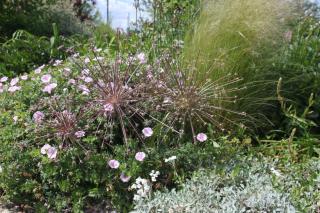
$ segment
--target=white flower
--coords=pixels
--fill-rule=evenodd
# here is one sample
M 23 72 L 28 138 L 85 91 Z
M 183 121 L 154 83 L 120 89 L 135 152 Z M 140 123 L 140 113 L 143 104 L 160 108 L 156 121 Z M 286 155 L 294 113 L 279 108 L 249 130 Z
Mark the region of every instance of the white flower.
M 165 158 L 165 162 L 169 162 L 174 161 L 178 158 L 176 156 L 172 156 L 170 157 L 166 159 Z
M 150 174 L 149 174 L 151 178 L 152 182 L 156 182 L 157 180 L 156 181 L 157 177 L 161 174 L 160 173 L 159 171 L 152 170 Z

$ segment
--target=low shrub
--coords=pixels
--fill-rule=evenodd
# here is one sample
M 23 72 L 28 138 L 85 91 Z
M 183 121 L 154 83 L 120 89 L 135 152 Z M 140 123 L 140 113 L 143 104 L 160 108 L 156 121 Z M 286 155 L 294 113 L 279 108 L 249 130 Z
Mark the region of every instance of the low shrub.
M 181 186 L 181 190 L 173 190 L 169 192 L 156 192 L 153 198 L 137 203 L 133 212 L 221 212 L 276 212 L 296 212 L 296 211 L 290 200 L 289 194 L 284 192 L 278 191 L 273 185 L 273 179 L 270 170 L 271 164 L 263 165 L 260 163 L 255 163 L 255 165 L 232 165 L 229 172 L 224 172 L 221 174 L 215 171 L 201 171 L 196 173 L 193 178 Z

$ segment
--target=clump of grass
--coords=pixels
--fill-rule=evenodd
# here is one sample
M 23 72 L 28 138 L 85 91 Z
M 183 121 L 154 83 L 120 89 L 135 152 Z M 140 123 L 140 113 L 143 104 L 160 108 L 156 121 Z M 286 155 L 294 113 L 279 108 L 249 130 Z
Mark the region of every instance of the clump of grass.
M 239 82 L 238 86 L 246 86 L 248 89 L 239 91 L 237 95 L 239 100 L 232 110 L 243 111 L 261 118 L 265 118 L 263 111 L 272 105 L 271 100 L 276 100 L 276 84 L 278 77 L 274 77 L 277 71 L 272 65 L 273 59 L 286 41 L 284 34 L 288 30 L 290 22 L 295 19 L 297 10 L 296 3 L 292 2 L 275 0 L 268 1 L 260 0 L 254 0 L 250 1 L 242 0 L 217 0 L 213 1 L 203 1 L 202 10 L 199 18 L 195 25 L 186 38 L 185 47 L 183 55 L 185 64 L 193 63 L 196 69 L 198 79 L 209 79 L 216 81 L 229 73 L 233 74 L 237 73 L 244 80 Z M 263 123 L 271 123 L 269 122 L 260 122 Z

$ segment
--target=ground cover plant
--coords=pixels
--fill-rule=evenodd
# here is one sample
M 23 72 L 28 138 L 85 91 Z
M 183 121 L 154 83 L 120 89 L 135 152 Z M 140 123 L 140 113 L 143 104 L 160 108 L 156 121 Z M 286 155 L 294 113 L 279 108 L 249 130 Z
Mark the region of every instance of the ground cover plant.
M 141 7 L 150 9 L 153 19 L 139 21 L 139 28 L 126 32 L 115 30 L 104 24 L 92 28 L 93 32 L 85 36 L 77 34 L 65 37 L 59 33 L 59 26 L 51 22 L 54 35 L 47 37 L 38 37 L 26 31 L 18 31 L 0 47 L 4 52 L 0 58 L 3 62 L 0 68 L 0 201 L 20 211 L 35 212 L 161 212 L 315 212 L 319 211 L 319 173 L 318 162 L 320 146 L 318 133 L 319 117 L 318 57 L 319 53 L 319 21 L 316 8 L 285 1 L 236 0 L 232 1 L 141 1 Z

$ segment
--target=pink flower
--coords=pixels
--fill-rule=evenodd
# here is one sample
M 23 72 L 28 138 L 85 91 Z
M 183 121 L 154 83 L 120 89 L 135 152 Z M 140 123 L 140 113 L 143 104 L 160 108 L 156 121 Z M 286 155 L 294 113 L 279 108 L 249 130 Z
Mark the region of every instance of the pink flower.
M 144 64 L 147 63 L 146 57 L 144 53 L 141 53 L 137 55 L 137 59 L 138 59 L 140 64 Z
M 27 80 L 28 79 L 28 75 L 26 74 L 22 76 L 21 77 L 22 80 Z
M 41 73 L 42 69 L 46 66 L 44 65 L 43 65 L 39 67 L 35 70 L 35 74 L 37 74 Z
M 10 86 L 14 86 L 19 82 L 19 78 L 17 77 L 15 78 L 13 78 L 10 83 Z
M 135 158 L 136 160 L 141 162 L 145 159 L 146 155 L 144 152 L 138 152 L 137 154 L 136 152 Z
M 145 137 L 151 137 L 153 133 L 153 130 L 149 127 L 147 127 L 143 129 L 142 132 L 143 133 Z
M 50 84 L 45 86 L 42 91 L 45 92 L 49 93 L 50 95 L 52 91 L 52 90 L 57 87 L 57 84 L 56 83 L 52 83 Z
M 81 138 L 85 136 L 85 132 L 83 131 L 77 131 L 75 134 L 75 135 L 77 138 Z
M 33 118 L 34 122 L 38 124 L 42 122 L 45 116 L 43 112 L 39 111 L 38 111 L 33 114 Z
M 21 87 L 19 86 L 12 86 L 8 88 L 8 91 L 12 93 L 16 91 L 22 90 L 21 89 Z
M 74 79 L 70 79 L 68 82 L 68 84 L 76 84 L 76 81 Z
M 1 78 L 0 81 L 1 82 L 6 82 L 8 79 L 9 78 L 5 76 Z
M 196 137 L 199 142 L 203 142 L 207 140 L 207 135 L 203 133 L 199 133 Z
M 121 181 L 125 183 L 130 181 L 131 177 L 129 176 L 127 176 L 123 173 L 121 173 L 120 177 Z
M 104 105 L 103 104 L 104 111 L 107 112 L 112 112 L 114 109 L 113 105 L 109 103 L 108 103 Z
M 88 89 L 86 85 L 79 85 L 78 87 L 82 92 L 83 95 L 88 95 L 90 92 L 90 90 Z
M 113 159 L 114 160 L 110 160 L 108 163 L 109 167 L 113 169 L 115 169 L 119 168 L 120 164 L 118 161 Z
M 94 80 L 90 77 L 85 77 L 84 80 L 86 83 L 89 83 L 93 81 Z
M 44 83 L 49 83 L 51 81 L 52 77 L 50 74 L 45 74 L 47 75 L 43 75 L 41 78 L 41 81 Z
M 50 147 L 47 151 L 47 155 L 49 159 L 55 159 L 56 157 L 58 152 L 56 148 L 54 147 Z
M 85 65 L 86 64 L 90 63 L 90 60 L 87 56 L 84 60 Z
M 41 148 L 40 153 L 41 151 L 41 154 L 45 155 L 43 154 L 47 154 L 48 149 L 52 147 L 50 146 L 52 145 L 46 144 Z

